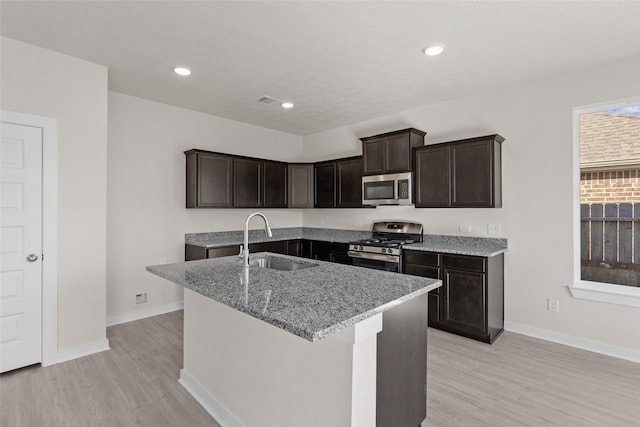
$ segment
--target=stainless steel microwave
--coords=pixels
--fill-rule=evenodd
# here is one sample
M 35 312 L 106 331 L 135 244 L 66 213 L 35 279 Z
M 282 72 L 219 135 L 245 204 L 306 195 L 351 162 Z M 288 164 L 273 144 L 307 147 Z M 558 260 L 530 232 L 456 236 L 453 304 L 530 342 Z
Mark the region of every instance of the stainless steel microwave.
M 408 172 L 406 173 L 390 174 L 367 176 L 362 177 L 362 205 L 413 205 L 413 173 Z

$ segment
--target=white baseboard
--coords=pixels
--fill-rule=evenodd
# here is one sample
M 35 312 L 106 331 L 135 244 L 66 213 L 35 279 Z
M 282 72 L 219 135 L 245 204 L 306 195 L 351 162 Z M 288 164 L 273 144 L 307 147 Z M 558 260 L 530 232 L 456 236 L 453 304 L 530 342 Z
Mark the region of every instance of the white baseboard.
M 180 310 L 184 308 L 184 302 L 178 302 L 169 304 L 141 309 L 118 315 L 111 316 L 107 318 L 106 327 L 129 322 L 142 319 L 175 311 Z
M 505 330 L 569 346 L 630 361 L 640 363 L 640 351 L 638 351 L 622 347 L 607 344 L 600 342 L 539 328 L 513 322 L 504 321 L 504 328 Z
M 109 340 L 107 338 L 71 347 L 57 352 L 55 363 L 61 363 L 107 350 L 109 350 Z M 42 366 L 48 366 L 52 364 L 44 365 Z
M 196 400 L 222 427 L 247 427 L 217 399 L 212 395 L 194 378 L 184 369 L 181 369 L 179 382 Z

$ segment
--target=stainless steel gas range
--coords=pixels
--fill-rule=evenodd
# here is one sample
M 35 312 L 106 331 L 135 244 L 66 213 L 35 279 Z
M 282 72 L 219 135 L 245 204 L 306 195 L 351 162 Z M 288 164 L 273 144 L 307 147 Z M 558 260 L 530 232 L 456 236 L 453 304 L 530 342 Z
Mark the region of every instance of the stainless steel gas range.
M 423 238 L 423 228 L 422 224 L 400 221 L 386 221 L 384 222 L 375 222 L 373 225 L 371 238 L 350 243 L 348 254 L 352 261 L 352 265 L 388 271 L 401 272 L 401 245 L 417 242 L 422 242 Z

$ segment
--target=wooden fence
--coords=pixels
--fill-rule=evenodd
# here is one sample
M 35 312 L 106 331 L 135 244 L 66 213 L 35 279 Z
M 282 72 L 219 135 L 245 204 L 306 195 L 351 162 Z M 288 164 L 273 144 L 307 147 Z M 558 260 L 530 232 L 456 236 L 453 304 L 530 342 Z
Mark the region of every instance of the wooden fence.
M 587 280 L 635 286 L 640 286 L 640 203 L 608 204 L 581 204 L 581 249 L 582 279 Z

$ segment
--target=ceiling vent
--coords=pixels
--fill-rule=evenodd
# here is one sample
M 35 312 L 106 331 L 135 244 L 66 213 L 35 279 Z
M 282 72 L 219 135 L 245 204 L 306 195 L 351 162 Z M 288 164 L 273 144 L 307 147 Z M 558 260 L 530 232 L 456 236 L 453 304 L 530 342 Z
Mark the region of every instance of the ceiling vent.
M 281 105 L 282 103 L 282 101 L 276 99 L 268 96 L 263 96 L 258 99 L 258 102 L 268 105 L 274 104 Z

